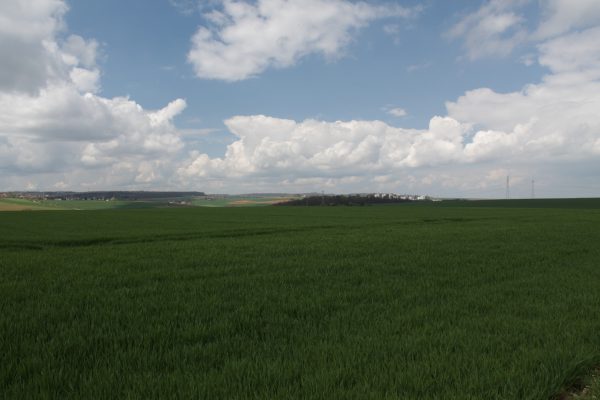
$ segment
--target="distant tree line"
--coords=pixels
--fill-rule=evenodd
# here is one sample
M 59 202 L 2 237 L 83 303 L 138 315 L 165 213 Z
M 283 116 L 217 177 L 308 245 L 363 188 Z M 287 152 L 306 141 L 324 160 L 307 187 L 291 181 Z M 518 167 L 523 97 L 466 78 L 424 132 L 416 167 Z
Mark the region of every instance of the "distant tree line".
M 112 199 L 133 201 L 138 200 L 164 200 L 184 198 L 205 196 L 205 192 L 182 192 L 160 191 L 92 191 L 90 192 L 14 192 L 10 194 L 15 197 L 19 197 L 43 199 L 54 200 L 58 199 L 67 200 L 108 200 Z
M 99 192 L 92 192 L 74 193 L 68 196 L 72 199 L 110 199 L 112 198 L 118 200 L 151 200 L 168 199 L 200 196 L 204 196 L 205 192 L 177 192 L 163 191 L 165 192 L 157 191 L 101 191 Z
M 277 206 L 364 206 L 378 204 L 406 203 L 415 201 L 415 200 L 404 198 L 381 197 L 374 194 L 367 195 L 346 195 L 308 196 L 304 198 L 278 203 Z

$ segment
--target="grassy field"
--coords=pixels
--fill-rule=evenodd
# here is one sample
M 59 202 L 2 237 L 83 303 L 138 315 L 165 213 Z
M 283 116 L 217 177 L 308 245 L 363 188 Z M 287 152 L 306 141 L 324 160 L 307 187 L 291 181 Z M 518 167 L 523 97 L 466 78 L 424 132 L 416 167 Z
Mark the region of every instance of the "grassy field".
M 167 205 L 166 202 L 123 201 L 115 200 L 106 201 L 102 200 L 37 200 L 8 198 L 4 198 L 0 200 L 0 211 L 28 211 L 51 210 L 99 210 L 125 208 L 153 208 Z
M 555 199 L 522 199 L 500 200 L 446 200 L 436 203 L 436 207 L 477 207 L 500 208 L 555 208 L 578 209 L 600 209 L 600 200 L 596 198 L 587 198 L 565 199 L 557 198 Z
M 424 205 L 372 207 L 257 207 L 243 208 L 121 209 L 78 212 L 74 211 L 5 212 L 0 215 L 0 392 L 4 398 L 68 399 L 91 398 L 318 399 L 550 399 L 600 366 L 600 211 L 597 199 L 584 207 L 577 203 L 537 208 Z
M 50 210 L 55 208 L 42 205 L 41 202 L 29 200 L 21 199 L 6 198 L 2 198 L 0 201 L 0 211 L 19 211 L 42 210 Z

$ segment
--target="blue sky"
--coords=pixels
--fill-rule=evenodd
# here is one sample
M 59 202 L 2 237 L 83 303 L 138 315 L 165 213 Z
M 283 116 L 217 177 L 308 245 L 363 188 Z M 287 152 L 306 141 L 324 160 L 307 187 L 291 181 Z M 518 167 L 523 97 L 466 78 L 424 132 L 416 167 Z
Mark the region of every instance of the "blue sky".
M 536 179 L 540 196 L 599 196 L 600 148 L 599 76 L 600 2 L 592 0 L 372 1 L 330 0 L 139 0 L 115 1 L 17 0 L 0 6 L 0 10 L 12 22 L 0 31 L 0 50 L 11 56 L 0 62 L 0 105 L 6 112 L 0 120 L 0 184 L 2 189 L 188 189 L 236 193 L 261 191 L 292 192 L 315 191 L 341 192 L 372 191 L 423 193 L 442 196 L 503 197 L 506 174 L 513 177 L 515 197 L 529 197 L 531 179 Z
M 469 89 L 489 87 L 502 92 L 518 90 L 525 84 L 538 80 L 542 74 L 542 68 L 521 64 L 517 59 L 529 50 L 525 47 L 509 57 L 473 61 L 461 60 L 461 42 L 443 36 L 465 13 L 478 9 L 474 1 L 397 2 L 408 7 L 422 6 L 424 11 L 408 22 L 394 18 L 384 19 L 358 31 L 339 59 L 327 60 L 319 55 L 310 55 L 291 68 L 268 70 L 256 77 L 236 83 L 197 78 L 186 58 L 190 45 L 190 39 L 198 27 L 207 22 L 203 15 L 210 7 L 181 10 L 174 1 L 107 0 L 100 2 L 83 1 L 71 3 L 66 20 L 71 31 L 101 42 L 102 94 L 109 97 L 129 95 L 146 108 L 158 108 L 174 98 L 184 97 L 189 105 L 177 120 L 180 126 L 192 128 L 201 127 L 226 131 L 222 121 L 233 115 L 265 114 L 292 119 L 320 118 L 328 120 L 379 119 L 398 124 L 399 119 L 385 112 L 386 107 L 402 107 L 409 114 L 401 120 L 404 127 L 426 128 L 432 115 L 444 114 L 444 101 L 456 98 Z M 387 34 L 383 27 L 397 25 L 398 33 Z M 189 7 L 190 2 L 179 2 Z

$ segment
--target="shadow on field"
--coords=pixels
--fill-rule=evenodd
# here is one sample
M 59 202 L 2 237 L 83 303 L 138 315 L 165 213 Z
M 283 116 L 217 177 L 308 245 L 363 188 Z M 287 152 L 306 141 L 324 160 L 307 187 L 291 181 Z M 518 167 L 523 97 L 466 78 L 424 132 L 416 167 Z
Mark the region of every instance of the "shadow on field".
M 184 241 L 202 239 L 211 239 L 245 237 L 294 233 L 333 229 L 362 229 L 369 227 L 396 225 L 419 225 L 424 223 L 429 224 L 458 223 L 475 222 L 484 220 L 488 221 L 495 218 L 426 218 L 422 219 L 408 220 L 391 223 L 387 222 L 355 225 L 322 225 L 294 228 L 271 228 L 207 232 L 192 232 L 169 234 L 157 234 L 149 236 L 117 237 L 107 237 L 80 239 L 48 240 L 32 240 L 28 241 L 18 240 L 0 240 L 0 249 L 9 250 L 43 250 L 47 248 L 69 248 L 108 245 L 122 245 L 171 241 Z
M 78 239 L 59 240 L 51 241 L 46 240 L 34 241 L 0 241 L 0 249 L 13 250 L 42 250 L 46 248 L 62 248 L 85 247 L 103 245 L 121 245 L 158 242 L 167 241 L 183 241 L 201 239 L 210 239 L 244 237 L 302 232 L 327 229 L 339 228 L 339 226 L 333 225 L 325 225 L 321 226 L 316 226 L 300 228 L 284 228 L 242 230 L 211 232 L 190 232 L 182 234 L 166 234 L 120 238 L 100 238 Z

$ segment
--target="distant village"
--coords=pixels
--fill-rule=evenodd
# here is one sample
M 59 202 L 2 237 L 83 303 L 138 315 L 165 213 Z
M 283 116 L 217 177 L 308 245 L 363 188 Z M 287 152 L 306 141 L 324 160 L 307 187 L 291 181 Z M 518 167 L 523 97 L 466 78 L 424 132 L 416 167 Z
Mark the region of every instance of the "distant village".
M 389 193 L 361 193 L 342 195 L 327 195 L 323 193 L 321 194 L 315 194 L 304 196 L 300 198 L 277 204 L 283 206 L 336 206 L 340 205 L 345 206 L 361 206 L 379 204 L 401 203 L 419 201 L 434 201 L 434 199 L 424 195 L 403 194 Z
M 364 193 L 360 194 L 355 194 L 358 196 L 371 197 L 379 199 L 400 200 L 416 201 L 433 200 L 429 196 L 423 195 L 407 194 L 385 193 Z

